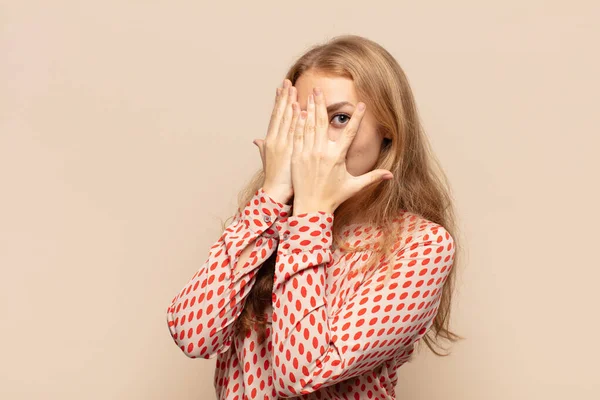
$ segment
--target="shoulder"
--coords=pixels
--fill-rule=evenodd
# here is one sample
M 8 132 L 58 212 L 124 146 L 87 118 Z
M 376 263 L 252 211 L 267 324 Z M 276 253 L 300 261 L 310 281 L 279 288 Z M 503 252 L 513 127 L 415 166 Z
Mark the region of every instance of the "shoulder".
M 365 251 L 373 251 L 381 246 L 388 246 L 393 247 L 392 251 L 399 251 L 417 243 L 427 243 L 433 240 L 437 243 L 452 241 L 452 238 L 445 228 L 441 225 L 412 212 L 402 210 L 398 216 L 392 220 L 390 224 L 380 224 L 358 223 L 348 225 L 340 229 L 340 237 L 346 246 L 358 247 Z
M 445 243 L 454 241 L 452 237 L 445 227 L 418 214 L 408 211 L 403 210 L 398 217 L 393 220 L 393 225 L 396 239 L 405 245 L 433 241 L 436 243 L 446 242 Z

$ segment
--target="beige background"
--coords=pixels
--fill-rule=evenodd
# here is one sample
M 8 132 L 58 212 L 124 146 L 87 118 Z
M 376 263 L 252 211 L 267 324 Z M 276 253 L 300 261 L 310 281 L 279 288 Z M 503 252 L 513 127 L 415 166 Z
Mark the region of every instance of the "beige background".
M 316 3 L 114 1 L 1 1 L 0 8 L 0 258 L 1 272 L 0 399 L 202 399 L 214 397 L 212 382 L 214 361 L 186 359 L 170 339 L 164 315 L 169 302 L 205 260 L 209 247 L 220 235 L 219 220 L 233 213 L 237 192 L 261 163 L 252 139 L 264 137 L 276 88 L 290 63 L 311 45 L 341 33 L 356 33 L 376 40 L 396 56 L 411 81 L 426 130 L 452 184 L 465 247 L 453 321 L 453 330 L 467 337 L 444 359 L 423 350 L 414 362 L 401 367 L 398 399 L 600 399 L 598 332 L 599 261 L 598 118 L 600 57 L 598 53 L 600 6 L 594 1 L 536 1 L 338 2 Z

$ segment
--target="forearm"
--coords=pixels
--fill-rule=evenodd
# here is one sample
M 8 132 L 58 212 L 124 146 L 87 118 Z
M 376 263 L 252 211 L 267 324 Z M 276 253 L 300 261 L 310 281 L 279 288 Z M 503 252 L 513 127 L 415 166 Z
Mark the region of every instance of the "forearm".
M 282 212 L 287 212 L 290 208 L 275 201 L 263 192 L 259 190 L 245 208 L 237 213 L 235 219 L 225 230 L 217 242 L 211 246 L 208 257 L 201 267 L 172 301 L 167 310 L 167 319 L 170 332 L 175 342 L 188 357 L 211 358 L 220 352 L 226 351 L 230 345 L 233 325 L 241 313 L 247 297 L 255 282 L 255 276 L 258 269 L 275 250 L 277 246 L 277 235 L 272 226 Z

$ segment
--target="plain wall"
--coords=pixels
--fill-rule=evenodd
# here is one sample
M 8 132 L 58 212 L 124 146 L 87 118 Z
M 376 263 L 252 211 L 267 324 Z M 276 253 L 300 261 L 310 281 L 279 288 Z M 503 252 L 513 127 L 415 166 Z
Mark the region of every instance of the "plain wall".
M 311 45 L 343 33 L 361 34 L 380 43 L 396 57 L 410 80 L 427 134 L 452 186 L 464 245 L 451 328 L 468 339 L 453 346 L 451 357 L 441 358 L 426 350 L 399 370 L 398 399 L 478 400 L 600 398 L 597 337 L 600 256 L 598 252 L 600 147 L 598 118 L 600 57 L 598 53 L 600 6 L 594 1 L 295 2 L 57 1 L 3 1 L 0 5 L 0 258 L 1 334 L 0 399 L 213 399 L 213 360 L 187 359 L 169 337 L 165 312 L 170 301 L 202 264 L 221 232 L 219 223 L 235 211 L 237 193 L 261 164 L 253 139 L 265 137 L 275 91 L 290 64 Z

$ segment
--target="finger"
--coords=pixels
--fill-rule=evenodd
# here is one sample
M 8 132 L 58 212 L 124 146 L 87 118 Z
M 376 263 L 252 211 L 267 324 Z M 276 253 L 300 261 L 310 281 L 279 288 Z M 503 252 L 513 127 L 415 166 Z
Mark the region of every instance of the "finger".
M 307 106 L 307 115 L 304 128 L 304 136 L 303 151 L 312 151 L 314 143 L 315 133 L 315 112 L 314 95 L 311 93 L 309 96 Z
M 288 94 L 288 88 L 291 83 L 288 79 L 285 79 L 282 88 L 278 88 L 278 92 L 276 102 L 271 115 L 271 119 L 269 125 L 266 138 L 269 139 L 273 138 L 277 136 L 279 132 L 280 123 L 284 113 L 287 102 Z
M 299 154 L 303 151 L 304 139 L 304 132 L 307 115 L 307 112 L 303 110 L 300 113 L 296 126 L 294 134 L 293 147 L 293 154 L 295 155 Z
M 324 94 L 320 88 L 314 88 L 315 99 L 315 126 L 314 149 L 318 149 L 322 150 L 327 143 L 328 137 L 328 129 L 329 123 L 328 116 Z
M 356 108 L 352 114 L 351 118 L 343 132 L 341 136 L 336 142 L 339 146 L 339 155 L 340 159 L 345 159 L 348 150 L 357 133 L 362 119 L 366 111 L 366 103 L 359 102 Z
M 294 135 L 296 128 L 297 123 L 299 119 L 300 111 L 300 107 L 298 103 L 293 101 L 292 106 L 293 114 L 291 123 L 287 134 L 287 138 L 286 143 L 292 144 L 293 143 Z
M 278 87 L 276 90 L 276 94 L 275 101 L 273 107 L 272 112 L 269 123 L 266 137 L 268 138 L 272 136 L 273 136 L 273 131 L 276 124 L 276 114 L 282 90 L 282 87 Z
M 293 120 L 294 114 L 293 105 L 295 101 L 296 88 L 290 85 L 289 89 L 289 93 L 285 110 L 280 129 L 278 136 L 278 140 L 286 144 L 288 140 L 288 134 L 291 128 Z

